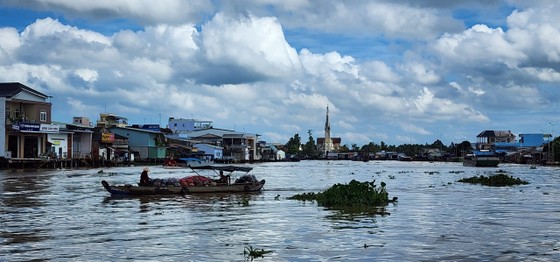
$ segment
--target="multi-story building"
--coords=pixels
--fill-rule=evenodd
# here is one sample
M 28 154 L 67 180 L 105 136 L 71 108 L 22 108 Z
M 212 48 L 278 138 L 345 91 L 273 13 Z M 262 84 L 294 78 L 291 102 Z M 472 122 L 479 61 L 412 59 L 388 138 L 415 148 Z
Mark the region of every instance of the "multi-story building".
M 495 145 L 501 143 L 515 143 L 515 136 L 511 131 L 497 130 L 486 130 L 477 135 L 476 149 L 481 150 L 495 150 Z
M 37 158 L 52 150 L 52 143 L 48 142 L 48 134 L 59 133 L 58 126 L 51 124 L 51 109 L 52 105 L 49 96 L 20 83 L 13 82 L 11 83 L 0 83 L 0 145 L 0 157 L 9 158 Z
M 192 119 L 178 118 L 170 117 L 168 121 L 168 128 L 173 132 L 171 133 L 179 134 L 208 129 L 212 128 L 212 121 L 204 121 Z
M 123 127 L 128 126 L 128 119 L 124 117 L 118 116 L 114 114 L 110 113 L 101 113 L 100 116 L 99 120 L 97 120 L 97 127 L 100 128 L 104 129 L 114 127 Z

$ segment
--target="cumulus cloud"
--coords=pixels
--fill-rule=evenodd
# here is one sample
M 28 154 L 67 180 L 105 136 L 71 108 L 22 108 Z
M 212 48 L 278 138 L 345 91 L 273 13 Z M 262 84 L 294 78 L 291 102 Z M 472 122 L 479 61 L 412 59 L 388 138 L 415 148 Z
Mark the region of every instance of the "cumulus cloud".
M 13 28 L 0 28 L 0 39 L 3 39 L 0 42 L 0 64 L 7 64 L 13 62 L 13 55 L 14 51 L 18 49 L 21 44 L 18 32 Z
M 211 1 L 207 0 L 194 0 L 190 1 L 172 0 L 161 0 L 157 1 L 145 0 L 127 0 L 119 1 L 105 0 L 89 1 L 55 0 L 32 0 L 28 1 L 10 0 L 4 0 L 4 4 L 13 6 L 24 7 L 39 10 L 55 11 L 71 18 L 87 18 L 103 20 L 109 20 L 118 19 L 125 17 L 136 20 L 139 23 L 145 25 L 151 25 L 163 23 L 175 24 L 194 23 L 213 10 Z
M 440 31 L 459 31 L 464 27 L 450 15 L 440 12 L 432 6 L 420 6 L 416 3 L 410 4 L 391 1 L 341 1 L 327 0 L 325 1 L 287 1 L 283 4 L 276 1 L 228 1 L 223 4 L 230 7 L 232 11 L 244 10 L 248 9 L 254 13 L 265 15 L 269 13 L 271 4 L 275 6 L 275 14 L 283 24 L 290 28 L 305 28 L 330 33 L 370 36 L 382 35 L 396 38 L 419 39 L 428 39 L 438 36 Z
M 268 141 L 284 142 L 296 133 L 312 129 L 316 137 L 323 131 L 326 105 L 330 109 L 333 133 L 343 136 L 346 142 L 366 144 L 372 140 L 417 141 L 433 136 L 445 125 L 451 132 L 462 133 L 461 125 L 474 126 L 508 122 L 497 118 L 503 109 L 535 112 L 549 106 L 556 106 L 554 87 L 560 80 L 560 33 L 556 20 L 557 3 L 549 2 L 519 9 L 502 18 L 504 27 L 479 23 L 467 28 L 452 13 L 455 7 L 466 7 L 467 1 L 306 1 L 162 1 L 158 7 L 149 1 L 93 2 L 45 0 L 41 1 L 8 1 L 11 5 L 63 13 L 66 18 L 81 17 L 97 22 L 106 19 L 130 19 L 142 25 L 138 28 L 123 28 L 109 33 L 51 18 L 38 19 L 20 31 L 12 27 L 0 28 L 0 80 L 22 82 L 53 97 L 53 111 L 64 118 L 57 121 L 70 120 L 74 113 L 87 114 L 94 120 L 99 112 L 111 111 L 141 122 L 158 116 L 193 117 L 216 121 L 215 126 L 262 133 Z M 341 47 L 334 43 L 328 45 L 332 50 L 318 50 L 300 41 L 298 47 L 290 41 L 296 36 L 284 32 L 301 29 L 320 34 L 344 35 L 361 46 Z M 361 57 L 343 51 L 381 43 L 386 46 L 367 50 L 384 50 Z M 483 11 L 487 1 L 475 1 L 478 9 Z
M 504 31 L 500 28 L 492 29 L 485 25 L 476 25 L 460 34 L 446 34 L 436 42 L 435 48 L 445 59 L 449 59 L 455 63 L 460 63 L 464 66 L 468 66 L 477 67 L 484 66 L 489 63 L 502 63 L 510 67 L 514 67 L 520 62 L 526 58 L 525 54 L 515 49 L 513 45 L 507 40 Z
M 423 128 L 422 128 L 410 123 L 401 123 L 401 128 L 408 132 L 416 133 L 424 135 L 432 134 L 431 133 Z
M 239 77 L 238 82 L 256 81 L 271 77 L 283 77 L 297 72 L 301 66 L 296 51 L 286 41 L 281 26 L 275 18 L 268 17 L 258 18 L 253 16 L 233 18 L 217 13 L 212 20 L 203 26 L 202 39 L 202 46 L 205 57 L 212 66 L 223 67 L 236 67 L 238 72 L 232 72 Z

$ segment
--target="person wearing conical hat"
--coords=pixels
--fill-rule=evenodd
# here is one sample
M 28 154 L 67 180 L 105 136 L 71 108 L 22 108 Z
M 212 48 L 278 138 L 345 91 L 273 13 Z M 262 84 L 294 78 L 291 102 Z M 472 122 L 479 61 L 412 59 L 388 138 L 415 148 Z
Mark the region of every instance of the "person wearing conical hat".
M 140 181 L 139 185 L 142 186 L 150 186 L 151 184 L 151 180 L 149 176 L 148 177 L 148 172 L 150 171 L 148 167 L 145 167 L 142 172 L 140 177 Z

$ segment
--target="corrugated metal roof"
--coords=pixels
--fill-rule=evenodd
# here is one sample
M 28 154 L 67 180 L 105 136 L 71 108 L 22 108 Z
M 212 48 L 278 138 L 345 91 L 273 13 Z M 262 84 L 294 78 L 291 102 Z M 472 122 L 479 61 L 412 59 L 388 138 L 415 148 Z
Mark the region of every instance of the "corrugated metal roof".
M 476 137 L 508 137 L 512 136 L 516 136 L 512 134 L 511 131 L 499 130 L 486 130 L 482 132 Z
M 33 94 L 44 98 L 48 98 L 48 96 L 40 92 L 29 87 L 18 82 L 10 82 L 6 83 L 0 83 L 0 97 L 5 97 L 10 98 L 24 91 L 26 91 Z

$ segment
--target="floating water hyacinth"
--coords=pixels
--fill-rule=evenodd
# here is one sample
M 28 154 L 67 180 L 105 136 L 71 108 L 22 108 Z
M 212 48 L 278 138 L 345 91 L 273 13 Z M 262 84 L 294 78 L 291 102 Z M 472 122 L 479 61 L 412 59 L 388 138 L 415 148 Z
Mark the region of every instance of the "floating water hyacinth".
M 308 201 L 317 201 L 318 204 L 325 207 L 372 207 L 385 206 L 389 203 L 397 201 L 397 196 L 390 200 L 385 187 L 385 183 L 381 181 L 381 187 L 377 187 L 375 184 L 375 180 L 371 182 L 361 182 L 354 180 L 347 184 L 336 184 L 323 192 L 315 193 L 308 193 L 298 194 L 288 198 L 289 199 Z
M 468 178 L 464 178 L 457 181 L 460 182 L 475 184 L 479 184 L 489 186 L 497 186 L 495 187 L 504 186 L 510 186 L 524 184 L 528 184 L 530 183 L 519 178 L 514 178 L 503 173 L 499 173 L 488 177 L 484 176 L 476 176 Z

